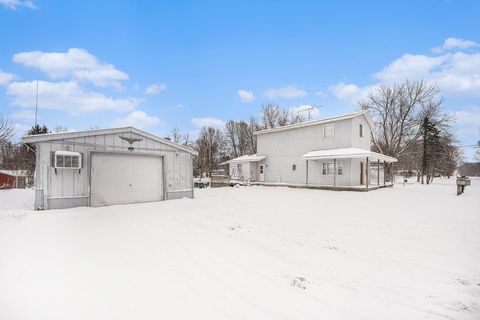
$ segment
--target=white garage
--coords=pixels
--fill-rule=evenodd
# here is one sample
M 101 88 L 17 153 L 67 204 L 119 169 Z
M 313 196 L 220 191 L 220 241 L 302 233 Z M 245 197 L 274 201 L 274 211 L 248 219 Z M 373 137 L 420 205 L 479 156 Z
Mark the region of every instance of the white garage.
M 99 206 L 158 201 L 188 197 L 193 199 L 193 156 L 197 154 L 195 150 L 131 127 L 89 131 L 39 135 L 22 137 L 23 142 L 36 151 L 35 190 L 36 188 L 35 208 L 39 210 L 65 208 L 83 206 Z
M 163 158 L 159 156 L 127 154 L 93 153 L 91 160 L 91 207 L 119 204 L 160 201 L 164 199 L 163 190 Z

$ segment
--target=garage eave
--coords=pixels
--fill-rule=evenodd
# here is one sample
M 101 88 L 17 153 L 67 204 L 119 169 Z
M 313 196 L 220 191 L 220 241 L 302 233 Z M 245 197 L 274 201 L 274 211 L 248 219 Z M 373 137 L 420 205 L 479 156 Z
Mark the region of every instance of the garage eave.
M 83 131 L 74 132 L 58 133 L 51 133 L 34 135 L 24 136 L 22 138 L 22 142 L 29 145 L 34 144 L 38 142 L 55 141 L 66 139 L 85 137 L 109 134 L 134 133 L 138 135 L 143 136 L 162 143 L 173 147 L 180 150 L 187 152 L 193 155 L 198 155 L 198 152 L 192 148 L 171 141 L 167 139 L 162 138 L 130 126 L 131 127 L 126 127 L 103 129 Z

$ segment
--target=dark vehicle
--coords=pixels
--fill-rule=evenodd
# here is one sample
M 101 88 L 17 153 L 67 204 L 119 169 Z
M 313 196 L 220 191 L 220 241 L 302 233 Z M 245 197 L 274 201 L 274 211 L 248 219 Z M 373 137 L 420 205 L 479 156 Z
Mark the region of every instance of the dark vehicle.
M 194 183 L 194 187 L 197 188 L 204 188 L 208 187 L 208 182 L 195 181 Z

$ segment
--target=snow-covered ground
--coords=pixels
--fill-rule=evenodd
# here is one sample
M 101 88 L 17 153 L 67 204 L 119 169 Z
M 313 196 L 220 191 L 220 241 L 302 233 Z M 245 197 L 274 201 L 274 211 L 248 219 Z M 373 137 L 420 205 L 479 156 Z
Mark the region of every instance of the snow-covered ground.
M 410 183 L 368 193 L 340 192 L 294 189 L 279 187 L 249 187 L 196 190 L 196 198 L 145 204 L 39 212 L 25 211 L 26 199 L 32 199 L 31 191 L 0 191 L 0 320 L 42 319 L 318 319 L 480 319 L 480 180 L 475 180 L 462 196 L 458 196 L 452 181 L 439 181 L 429 186 Z

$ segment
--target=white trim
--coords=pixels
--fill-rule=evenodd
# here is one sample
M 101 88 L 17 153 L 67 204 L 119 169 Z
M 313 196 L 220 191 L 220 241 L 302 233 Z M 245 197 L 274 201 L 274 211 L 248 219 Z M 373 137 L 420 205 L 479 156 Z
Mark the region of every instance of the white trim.
M 191 148 L 154 135 L 130 126 L 131 127 L 126 127 L 106 129 L 93 130 L 73 132 L 61 133 L 51 133 L 34 135 L 26 136 L 22 137 L 22 143 L 28 144 L 38 142 L 52 141 L 59 140 L 83 137 L 102 135 L 110 134 L 133 133 L 162 143 L 190 153 L 194 155 L 198 155 L 197 151 Z
M 377 160 L 389 162 L 397 162 L 396 158 L 388 156 L 378 153 L 358 148 L 339 148 L 337 149 L 333 149 L 312 151 L 305 154 L 300 158 L 307 160 L 326 160 L 341 159 L 364 158 L 368 157 L 375 162 Z
M 328 123 L 333 122 L 350 119 L 359 116 L 364 116 L 371 128 L 373 128 L 374 124 L 372 118 L 367 110 L 363 110 L 361 111 L 352 113 L 334 117 L 318 120 L 308 121 L 296 124 L 289 125 L 280 127 L 267 129 L 254 132 L 254 135 L 268 134 L 269 133 L 288 130 L 306 127 Z
M 265 156 L 260 156 L 255 154 L 253 155 L 246 155 L 242 156 L 226 161 L 223 163 L 222 164 L 238 163 L 253 162 L 258 162 L 265 159 L 267 157 Z

